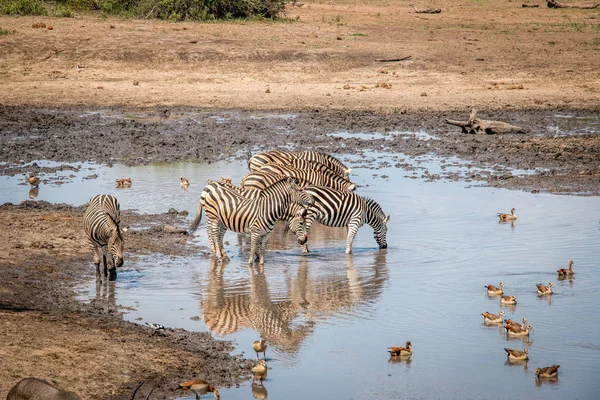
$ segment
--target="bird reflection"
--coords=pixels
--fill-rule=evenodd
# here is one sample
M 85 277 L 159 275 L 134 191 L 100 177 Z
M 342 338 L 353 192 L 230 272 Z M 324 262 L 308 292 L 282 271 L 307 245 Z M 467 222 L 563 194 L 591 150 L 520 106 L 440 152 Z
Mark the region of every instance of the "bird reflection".
M 28 193 L 29 198 L 31 199 L 35 199 L 39 194 L 39 186 L 33 186 L 35 187 L 31 187 Z
M 333 272 L 324 274 L 319 270 L 315 270 L 316 275 L 310 275 L 311 257 L 299 257 L 298 269 L 296 274 L 284 272 L 284 280 L 287 284 L 287 294 L 278 293 L 272 295 L 269 290 L 269 282 L 279 279 L 271 275 L 268 280 L 263 271 L 254 267 L 248 267 L 248 277 L 245 281 L 230 282 L 223 277 L 227 264 L 220 264 L 212 259 L 205 293 L 200 302 L 204 321 L 208 329 L 219 335 L 227 335 L 246 328 L 253 329 L 272 346 L 281 351 L 292 354 L 298 351 L 305 340 L 314 330 L 314 318 L 323 318 L 352 309 L 359 305 L 372 304 L 382 291 L 387 278 L 386 251 L 377 251 L 371 267 L 356 269 L 352 256 L 346 256 L 345 269 L 343 263 L 337 268 L 333 268 Z M 264 268 L 269 271 L 269 265 Z
M 392 356 L 388 359 L 388 363 L 393 364 L 405 364 L 409 367 L 412 361 L 412 355 L 408 355 L 404 356 L 405 355 L 401 356 Z
M 266 399 L 268 395 L 268 391 L 267 390 L 264 385 L 252 385 L 252 392 L 253 398 L 260 400 L 262 400 Z
M 528 360 L 509 360 L 505 361 L 505 366 L 518 367 L 522 366 L 524 370 L 524 372 L 527 372 L 528 370 Z
M 574 276 L 572 275 L 559 275 L 557 279 L 559 281 L 568 281 L 570 287 L 573 287 L 574 281 Z
M 500 304 L 501 307 L 506 308 L 512 312 L 510 313 L 514 313 L 516 311 L 517 305 L 515 304 Z

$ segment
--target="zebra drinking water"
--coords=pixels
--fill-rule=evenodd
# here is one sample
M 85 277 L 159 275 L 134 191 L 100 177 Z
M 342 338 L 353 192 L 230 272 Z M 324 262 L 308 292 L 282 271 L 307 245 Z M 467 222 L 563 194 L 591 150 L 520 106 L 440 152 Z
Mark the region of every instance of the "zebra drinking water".
M 264 190 L 263 194 L 255 199 L 248 199 L 233 190 L 214 183 L 207 185 L 203 190 L 196 215 L 190 226 L 190 231 L 194 232 L 200 223 L 203 208 L 207 215 L 207 231 L 211 248 L 214 246 L 214 252 L 219 260 L 228 259 L 223 248 L 223 238 L 227 229 L 240 233 L 251 233 L 251 253 L 248 263 L 252 265 L 257 254 L 260 264 L 264 264 L 264 252 L 269 237 L 276 223 L 287 210 L 290 203 L 302 204 L 308 206 L 313 205 L 313 199 L 302 190 L 297 188 L 294 180 L 286 177 Z
M 374 237 L 381 250 L 387 248 L 387 223 L 390 216 L 386 216 L 378 203 L 370 198 L 365 198 L 348 191 L 341 191 L 325 187 L 313 186 L 306 186 L 303 191 L 313 197 L 315 204 L 309 210 L 306 220 L 306 230 L 308 231 L 313 221 L 317 221 L 324 225 L 332 227 L 348 227 L 348 233 L 346 243 L 346 254 L 351 254 L 353 242 L 358 229 L 366 223 L 374 229 Z M 308 247 L 305 243 L 302 247 L 302 252 L 309 253 Z
M 342 177 L 347 178 L 352 169 L 347 167 L 336 158 L 327 154 L 311 151 L 306 151 L 296 152 L 285 150 L 271 150 L 266 152 L 260 153 L 253 156 L 249 159 L 248 164 L 250 171 L 256 171 L 261 169 L 266 164 L 271 164 L 292 165 L 293 159 L 301 159 L 313 162 L 317 162 L 329 168 Z
M 87 235 L 96 268 L 96 274 L 100 278 L 100 260 L 102 257 L 103 265 L 103 275 L 110 280 L 116 279 L 116 268 L 123 266 L 123 250 L 124 244 L 123 235 L 123 231 L 120 226 L 120 206 L 118 200 L 114 196 L 101 194 L 92 197 L 86 210 L 83 219 L 84 230 Z M 107 250 L 110 257 L 109 263 L 107 261 Z

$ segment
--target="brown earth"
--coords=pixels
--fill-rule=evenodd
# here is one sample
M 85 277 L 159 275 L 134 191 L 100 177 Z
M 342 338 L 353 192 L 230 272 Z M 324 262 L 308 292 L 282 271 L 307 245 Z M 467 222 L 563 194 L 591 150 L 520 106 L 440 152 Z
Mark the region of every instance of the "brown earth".
M 550 129 L 558 112 L 597 122 L 600 105 L 600 10 L 573 10 L 538 8 L 521 8 L 521 1 L 437 1 L 417 7 L 441 7 L 441 15 L 414 14 L 406 1 L 349 1 L 334 3 L 306 3 L 301 7 L 288 7 L 286 22 L 173 23 L 147 20 L 130 20 L 86 15 L 69 18 L 0 16 L 0 29 L 17 32 L 0 36 L 0 144 L 3 175 L 31 172 L 19 163 L 34 160 L 120 162 L 132 165 L 164 160 L 213 160 L 239 155 L 239 151 L 287 145 L 291 138 L 274 132 L 278 129 L 293 132 L 293 144 L 305 148 L 314 148 L 359 153 L 369 147 L 392 154 L 458 156 L 485 172 L 447 178 L 481 180 L 498 187 L 594 194 L 600 193 L 600 145 L 597 131 L 589 132 L 577 125 L 577 119 L 564 119 L 562 128 L 574 136 L 558 136 Z M 0 399 L 23 376 L 47 378 L 87 399 L 125 398 L 139 381 L 148 381 L 141 393 L 158 384 L 153 398 L 174 397 L 177 380 L 197 374 L 220 386 L 235 385 L 247 376 L 247 362 L 229 355 L 232 344 L 213 340 L 207 335 L 175 330 L 158 331 L 122 321 L 121 311 L 107 298 L 84 304 L 77 301 L 72 288 L 93 274 L 90 256 L 80 233 L 82 208 L 27 202 L 19 206 L 0 207 Z M 127 224 L 137 226 L 128 237 L 128 258 L 139 252 L 182 254 L 190 251 L 185 237 L 150 231 L 156 221 L 168 225 L 182 225 L 178 215 L 124 215 Z M 502 120 L 530 128 L 527 135 L 470 136 L 442 123 L 444 118 L 467 119 L 470 108 L 477 108 L 482 118 Z M 327 137 L 331 131 L 417 131 L 423 129 L 441 140 L 364 141 Z M 294 112 L 295 119 L 255 119 L 269 109 L 277 115 Z M 538 174 L 515 178 L 508 168 L 539 170 Z M 375 59 L 412 57 L 399 62 L 378 62 Z M 150 115 L 143 120 L 123 117 L 129 113 Z M 40 22 L 53 26 L 52 30 L 31 27 Z M 90 115 L 89 111 L 114 113 L 120 116 Z M 221 124 L 212 117 L 222 116 L 228 122 Z M 53 171 L 38 168 L 42 176 Z M 438 179 L 425 171 L 424 178 Z M 397 165 L 410 169 L 401 159 Z

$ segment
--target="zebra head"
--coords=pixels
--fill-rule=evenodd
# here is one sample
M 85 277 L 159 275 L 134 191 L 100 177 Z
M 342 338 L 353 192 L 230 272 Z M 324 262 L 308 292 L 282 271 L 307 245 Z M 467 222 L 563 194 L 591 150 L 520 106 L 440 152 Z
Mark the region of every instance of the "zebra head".
M 304 245 L 307 241 L 307 236 L 305 220 L 306 220 L 307 212 L 306 208 L 296 205 L 297 209 L 293 218 L 289 221 L 289 225 L 286 229 L 286 233 L 288 229 L 296 233 L 297 238 L 299 245 Z
M 297 181 L 292 178 L 288 178 L 287 183 L 288 181 L 288 188 L 290 189 L 292 202 L 307 207 L 314 205 L 314 201 L 313 197 L 302 189 L 297 187 Z
M 123 231 L 127 229 L 122 229 L 118 225 L 114 230 L 107 244 L 108 249 L 110 254 L 111 254 L 114 267 L 119 268 L 123 265 L 123 247 L 124 249 Z
M 379 246 L 380 249 L 387 249 L 387 242 L 386 238 L 387 234 L 387 223 L 390 217 L 389 215 L 384 218 L 380 219 L 380 223 L 374 227 L 374 237 Z

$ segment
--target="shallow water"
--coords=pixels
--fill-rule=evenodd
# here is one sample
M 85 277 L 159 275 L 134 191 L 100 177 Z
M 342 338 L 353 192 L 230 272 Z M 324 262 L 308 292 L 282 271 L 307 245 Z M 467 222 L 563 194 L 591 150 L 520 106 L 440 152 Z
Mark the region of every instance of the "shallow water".
M 412 172 L 390 166 L 374 171 L 367 169 L 368 163 L 357 163 L 351 178 L 360 185 L 359 194 L 375 198 L 390 215 L 387 250 L 378 251 L 369 226 L 360 230 L 351 256 L 344 255 L 345 230 L 315 227 L 310 236 L 311 254 L 302 257 L 292 235 L 283 238 L 279 230 L 273 234 L 263 271 L 247 268 L 246 240 L 230 232 L 226 234 L 226 249 L 232 261 L 220 267 L 200 252 L 194 257 L 147 256 L 124 264 L 117 282 L 97 287 L 93 280 L 80 289 L 81 300 L 104 298 L 126 307 L 125 319 L 213 333 L 217 337 L 236 340 L 238 351 L 255 358 L 251 343 L 262 336 L 268 339 L 269 378 L 264 385 L 271 398 L 358 398 L 491 399 L 519 397 L 538 399 L 596 398 L 600 390 L 597 374 L 600 364 L 600 322 L 596 319 L 600 285 L 600 198 L 536 194 L 487 188 L 468 188 L 466 183 L 406 179 Z M 143 212 L 164 212 L 172 207 L 194 213 L 205 179 L 229 176 L 237 182 L 246 171 L 245 162 L 203 164 L 161 164 L 131 168 L 95 166 L 92 172 L 83 168 L 63 186 L 42 185 L 38 198 L 81 205 L 97 192 L 117 194 L 123 209 L 136 208 Z M 534 328 L 528 340 L 507 339 L 499 327 L 484 326 L 480 312 L 498 313 L 502 308 L 513 321 L 525 317 Z M 505 282 L 505 292 L 518 297 L 516 308 L 500 307 L 497 299 L 486 296 L 484 285 Z M 21 202 L 29 187 L 16 185 L 17 178 L 0 179 L 1 201 Z M 503 347 L 523 348 L 524 341 L 530 348 L 530 362 L 526 365 L 508 365 Z M 536 384 L 533 374 L 535 367 L 561 364 L 558 381 Z M 390 360 L 386 347 L 403 345 L 406 340 L 413 342 L 414 354 L 410 360 Z M 249 382 L 238 388 L 222 388 L 223 399 L 251 398 L 251 388 Z M 556 269 L 565 267 L 572 258 L 576 275 L 572 280 L 557 281 Z M 508 212 L 514 206 L 519 219 L 513 224 L 498 224 L 496 212 Z M 555 294 L 547 298 L 537 297 L 535 284 L 554 282 Z M 126 189 L 114 189 L 114 179 L 131 176 L 134 186 Z M 203 222 L 193 243 L 208 245 Z M 186 190 L 179 187 L 179 176 L 187 176 L 193 184 Z M 80 180 L 90 173 L 98 173 L 98 180 Z

